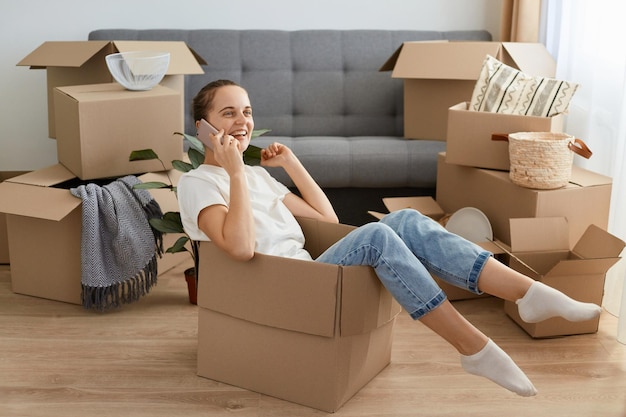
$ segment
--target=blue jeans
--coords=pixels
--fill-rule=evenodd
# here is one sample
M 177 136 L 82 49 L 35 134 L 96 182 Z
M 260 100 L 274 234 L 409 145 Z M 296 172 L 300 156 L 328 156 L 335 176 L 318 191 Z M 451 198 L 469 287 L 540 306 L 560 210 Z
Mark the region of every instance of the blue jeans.
M 473 243 L 449 232 L 438 223 L 414 210 L 406 209 L 390 213 L 378 222 L 370 223 L 355 229 L 320 255 L 315 261 L 345 266 L 352 265 L 365 265 L 372 266 L 382 283 L 393 296 L 414 319 L 418 319 L 440 305 L 446 299 L 446 295 L 433 279 L 431 273 L 446 282 L 477 294 L 481 294 L 478 288 L 478 278 L 484 265 L 491 254 Z

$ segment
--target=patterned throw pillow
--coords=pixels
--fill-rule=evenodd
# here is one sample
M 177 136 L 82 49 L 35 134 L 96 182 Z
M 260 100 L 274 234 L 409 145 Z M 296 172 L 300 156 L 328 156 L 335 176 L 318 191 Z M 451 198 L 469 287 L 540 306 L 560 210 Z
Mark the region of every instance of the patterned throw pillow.
M 527 115 L 549 117 L 566 112 L 572 97 L 578 88 L 578 84 L 544 77 L 531 76 L 509 66 L 488 55 L 483 64 L 479 78 L 475 86 L 470 103 L 469 110 L 521 115 Z

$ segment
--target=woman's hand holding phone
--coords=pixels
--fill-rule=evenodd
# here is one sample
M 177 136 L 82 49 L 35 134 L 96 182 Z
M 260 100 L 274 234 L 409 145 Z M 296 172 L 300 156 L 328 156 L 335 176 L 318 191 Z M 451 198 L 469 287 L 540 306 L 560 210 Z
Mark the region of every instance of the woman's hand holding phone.
M 198 127 L 197 134 L 197 138 L 212 151 L 214 151 L 214 147 L 210 137 L 211 134 L 215 135 L 219 134 L 219 131 L 204 119 L 201 119 Z M 222 145 L 223 143 L 223 136 L 222 138 Z

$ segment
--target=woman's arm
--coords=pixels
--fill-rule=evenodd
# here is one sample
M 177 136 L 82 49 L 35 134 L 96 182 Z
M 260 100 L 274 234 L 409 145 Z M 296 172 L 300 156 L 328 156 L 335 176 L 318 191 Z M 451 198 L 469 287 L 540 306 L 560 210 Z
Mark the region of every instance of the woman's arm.
M 303 198 L 291 193 L 285 196 L 284 203 L 287 207 L 294 215 L 311 218 L 334 223 L 338 223 L 338 218 L 331 204 L 326 195 L 304 167 L 299 160 L 288 147 L 278 143 L 273 143 L 262 151 L 262 166 L 279 166 L 283 168 L 292 180 Z
M 215 158 L 230 176 L 230 197 L 229 206 L 219 205 L 213 205 L 205 208 L 198 214 L 198 226 L 207 236 L 213 242 L 233 258 L 239 260 L 250 260 L 254 255 L 256 238 L 254 220 L 250 201 L 250 197 L 242 159 L 237 142 L 233 141 L 216 147 L 214 153 Z

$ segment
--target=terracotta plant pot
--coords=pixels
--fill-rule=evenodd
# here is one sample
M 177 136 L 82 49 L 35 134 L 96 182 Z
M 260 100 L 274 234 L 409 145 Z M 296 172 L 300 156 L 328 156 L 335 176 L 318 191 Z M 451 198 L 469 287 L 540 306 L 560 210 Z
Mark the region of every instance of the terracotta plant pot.
M 198 304 L 197 303 L 197 296 L 196 277 L 195 270 L 193 267 L 187 269 L 184 271 L 185 279 L 187 283 L 189 298 L 189 302 L 194 305 Z

